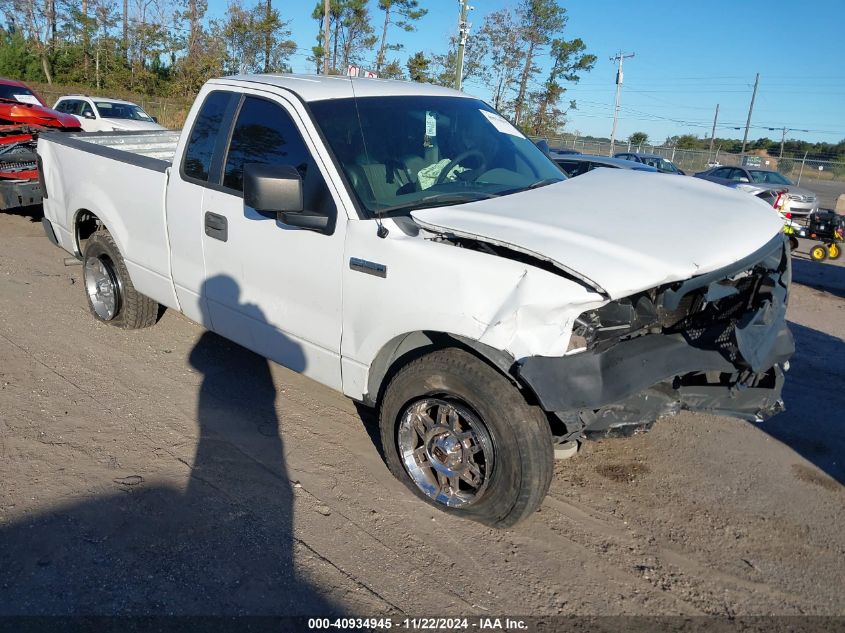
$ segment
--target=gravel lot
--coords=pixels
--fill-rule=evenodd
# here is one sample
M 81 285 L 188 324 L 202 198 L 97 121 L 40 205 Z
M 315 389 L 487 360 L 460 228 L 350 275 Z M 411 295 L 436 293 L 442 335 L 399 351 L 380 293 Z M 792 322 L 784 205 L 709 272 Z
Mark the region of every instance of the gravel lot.
M 436 512 L 420 502 L 391 477 L 381 460 L 372 417 L 343 397 L 223 340 L 171 311 L 152 329 L 127 333 L 95 323 L 86 310 L 79 266 L 64 267 L 64 254 L 43 237 L 41 226 L 27 215 L 0 214 L 0 552 L 0 614 L 355 614 L 466 615 L 647 614 L 656 615 L 845 614 L 845 435 L 842 412 L 845 395 L 845 268 L 836 264 L 813 264 L 798 254 L 789 316 L 798 347 L 786 385 L 787 412 L 761 425 L 688 412 L 657 424 L 651 434 L 589 444 L 573 459 L 558 463 L 550 494 L 537 515 L 513 530 L 498 532 Z

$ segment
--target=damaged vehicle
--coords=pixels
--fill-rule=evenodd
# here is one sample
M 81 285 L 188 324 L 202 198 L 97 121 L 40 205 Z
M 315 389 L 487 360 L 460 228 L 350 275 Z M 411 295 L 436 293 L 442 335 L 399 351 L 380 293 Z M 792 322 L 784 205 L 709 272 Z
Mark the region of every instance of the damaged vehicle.
M 41 203 L 41 190 L 36 159 L 36 147 L 38 134 L 45 130 L 80 131 L 79 123 L 75 118 L 48 108 L 41 97 L 24 83 L 16 80 L 0 78 L 0 212 Z
M 39 140 L 47 238 L 82 260 L 85 296 L 95 320 L 128 329 L 154 325 L 161 305 L 177 310 L 211 330 L 377 410 L 388 468 L 421 499 L 443 510 L 498 527 L 511 526 L 538 509 L 551 482 L 555 449 L 593 438 L 635 433 L 684 408 L 758 421 L 782 409 L 781 392 L 793 345 L 785 320 L 791 262 L 777 213 L 747 194 L 694 179 L 661 179 L 629 170 L 597 170 L 568 181 L 548 157 L 486 103 L 459 92 L 426 84 L 326 76 L 254 75 L 211 80 L 201 89 L 181 135 L 171 132 L 43 135 Z

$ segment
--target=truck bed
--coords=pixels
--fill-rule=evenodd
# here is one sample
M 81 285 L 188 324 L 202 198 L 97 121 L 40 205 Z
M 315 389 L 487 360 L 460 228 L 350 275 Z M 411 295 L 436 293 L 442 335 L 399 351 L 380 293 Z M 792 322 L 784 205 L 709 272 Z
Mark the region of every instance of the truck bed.
M 173 158 L 180 135 L 179 131 L 162 130 L 149 132 L 114 132 L 79 134 L 72 134 L 71 137 L 87 143 L 131 153 L 137 155 L 162 160 L 172 164 Z
M 162 131 L 140 132 L 67 133 L 51 133 L 48 137 L 51 142 L 76 148 L 91 153 L 162 172 L 171 165 L 180 135 L 179 131 L 161 130 Z
M 92 214 L 106 225 L 123 255 L 133 283 L 138 291 L 166 305 L 175 305 L 174 291 L 170 278 L 170 260 L 165 215 L 167 172 L 172 163 L 179 136 L 177 132 L 164 130 L 151 132 L 120 132 L 79 134 L 47 133 L 39 136 L 38 153 L 42 160 L 42 175 L 45 183 L 44 214 L 50 223 L 61 246 L 81 258 L 77 235 L 76 222 L 79 215 Z

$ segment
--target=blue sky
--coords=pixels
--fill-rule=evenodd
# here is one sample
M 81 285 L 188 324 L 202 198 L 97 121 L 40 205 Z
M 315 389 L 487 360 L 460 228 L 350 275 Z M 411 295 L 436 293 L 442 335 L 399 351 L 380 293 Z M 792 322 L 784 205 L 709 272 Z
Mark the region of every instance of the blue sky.
M 598 60 L 594 70 L 584 76 L 579 84 L 570 85 L 566 97 L 575 99 L 579 107 L 570 113 L 567 130 L 604 137 L 610 135 L 615 87 L 615 64 L 608 59 L 621 49 L 637 55 L 626 62 L 618 138 L 625 138 L 634 131 L 645 131 L 653 141 L 661 141 L 670 135 L 688 133 L 709 136 L 716 104 L 720 104 L 718 136 L 741 138 L 743 131 L 730 128 L 744 127 L 755 74 L 761 75 L 749 138 L 767 137 L 780 140 L 782 126 L 793 130 L 786 137 L 835 143 L 845 138 L 845 51 L 842 47 L 842 29 L 845 24 L 845 0 L 767 0 L 763 1 L 711 0 L 696 3 L 689 0 L 581 0 L 561 3 L 570 15 L 565 37 L 581 37 Z M 441 52 L 446 50 L 449 36 L 457 30 L 458 0 L 420 0 L 430 11 L 412 34 L 393 32 L 406 46 L 397 55 L 403 61 L 415 51 Z M 313 45 L 318 25 L 310 16 L 315 0 L 274 0 L 301 48 L 291 61 L 295 72 L 314 72 L 306 60 L 306 50 Z M 473 0 L 470 20 L 476 32 L 488 12 L 517 4 L 516 0 Z M 209 18 L 223 15 L 228 0 L 209 0 Z M 481 84 L 469 83 L 464 90 L 487 100 L 490 92 Z M 374 25 L 380 34 L 381 15 L 371 0 Z M 244 0 L 248 7 L 256 0 Z

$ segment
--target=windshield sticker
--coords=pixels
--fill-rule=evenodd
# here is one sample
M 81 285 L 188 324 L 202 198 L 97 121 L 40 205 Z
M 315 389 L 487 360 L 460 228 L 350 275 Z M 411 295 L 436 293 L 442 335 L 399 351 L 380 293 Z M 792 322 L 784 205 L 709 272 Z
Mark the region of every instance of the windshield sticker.
M 425 120 L 425 135 L 429 137 L 435 137 L 437 133 L 437 129 L 436 114 L 430 111 L 426 111 Z
M 484 110 L 479 110 L 480 113 L 500 132 L 511 135 L 521 137 L 523 136 L 514 126 L 503 117 L 495 113 Z
M 13 94 L 13 98 L 19 102 L 24 103 L 35 105 L 42 105 L 35 96 L 31 94 Z

